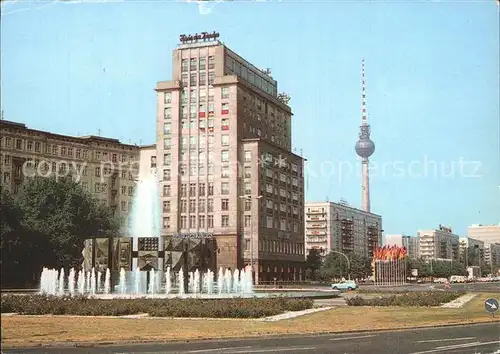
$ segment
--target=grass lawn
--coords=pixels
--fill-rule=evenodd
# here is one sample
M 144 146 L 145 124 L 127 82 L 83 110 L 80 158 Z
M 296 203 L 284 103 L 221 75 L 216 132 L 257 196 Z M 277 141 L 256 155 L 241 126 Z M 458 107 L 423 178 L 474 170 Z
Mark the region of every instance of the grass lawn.
M 1 323 L 2 334 L 1 338 L 3 346 L 32 346 L 57 342 L 84 342 L 117 341 L 160 341 L 184 339 L 202 339 L 284 334 L 294 334 L 349 331 L 353 330 L 392 329 L 441 324 L 458 324 L 491 321 L 500 321 L 500 315 L 495 318 L 485 312 L 484 301 L 490 297 L 498 298 L 498 294 L 479 294 L 461 309 L 374 307 L 341 307 L 293 319 L 276 322 L 264 322 L 252 320 L 227 319 L 217 320 L 200 320 L 156 319 L 147 318 L 139 319 L 106 318 L 100 317 L 38 316 L 21 316 L 3 317 Z

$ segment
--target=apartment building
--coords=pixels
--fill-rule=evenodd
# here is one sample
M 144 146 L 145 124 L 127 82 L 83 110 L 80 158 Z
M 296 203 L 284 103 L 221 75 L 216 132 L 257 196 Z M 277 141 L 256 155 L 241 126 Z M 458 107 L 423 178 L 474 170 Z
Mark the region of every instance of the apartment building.
M 156 144 L 152 144 L 150 145 L 140 146 L 139 151 L 139 180 L 147 178 L 153 175 L 153 173 L 158 174 L 158 168 L 156 153 Z
M 29 128 L 24 124 L 0 119 L 0 139 L 1 155 L 0 159 L 1 185 L 15 195 L 28 178 L 35 176 L 51 177 L 55 178 L 70 175 L 76 180 L 97 199 L 102 203 L 111 207 L 115 214 L 123 219 L 123 226 L 125 231 L 128 220 L 128 214 L 134 190 L 134 181 L 138 173 L 139 150 L 137 146 L 120 143 L 120 140 L 95 136 L 73 137 Z
M 485 264 L 489 264 L 492 268 L 496 267 L 500 267 L 500 244 L 498 243 L 485 243 L 484 248 L 484 260 Z
M 382 226 L 382 216 L 367 212 L 349 206 L 345 201 L 339 203 L 329 202 L 308 202 L 305 206 L 305 232 L 306 254 L 312 249 L 319 249 L 322 255 L 326 255 L 332 250 L 343 252 L 353 252 L 368 257 L 372 257 L 374 249 L 381 244 Z
M 423 258 L 429 260 L 436 260 L 440 259 L 447 260 L 453 260 L 460 261 L 459 236 L 453 233 L 451 228 L 439 224 L 438 228 L 429 230 L 421 230 L 417 231 L 419 252 L 419 258 Z
M 484 263 L 485 249 L 485 244 L 483 241 L 479 240 L 469 237 L 460 237 L 459 241 L 460 249 L 460 260 L 463 261 L 466 266 L 479 266 Z
M 419 240 L 417 237 L 401 234 L 391 234 L 389 235 L 384 235 L 383 245 L 405 247 L 407 251 L 408 258 L 414 259 L 418 258 L 418 250 Z
M 303 158 L 291 152 L 291 109 L 288 105 L 289 96 L 278 93 L 277 82 L 271 76 L 269 70 L 260 70 L 217 40 L 218 33 L 181 36 L 181 43 L 173 52 L 172 80 L 157 82 L 157 131 L 156 158 L 161 181 L 163 213 L 163 234 L 167 236 L 202 231 L 213 236 L 217 244 L 217 266 L 233 269 L 253 265 L 255 282 L 302 279 L 304 262 L 303 213 L 304 198 L 303 179 Z

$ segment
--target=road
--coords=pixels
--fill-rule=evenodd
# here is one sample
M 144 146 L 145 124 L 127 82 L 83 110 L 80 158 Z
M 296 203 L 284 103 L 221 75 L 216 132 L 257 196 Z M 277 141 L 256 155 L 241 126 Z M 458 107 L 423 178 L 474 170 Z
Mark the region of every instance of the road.
M 156 354 L 165 353 L 193 354 L 216 353 L 230 354 L 277 353 L 297 354 L 306 353 L 359 354 L 373 354 L 377 353 L 394 354 L 500 354 L 500 321 L 499 323 L 412 330 L 377 332 L 362 332 L 348 334 L 265 337 L 258 339 L 247 339 L 154 344 L 130 345 L 111 346 L 96 348 L 47 348 L 7 350 L 2 353 L 81 354 Z

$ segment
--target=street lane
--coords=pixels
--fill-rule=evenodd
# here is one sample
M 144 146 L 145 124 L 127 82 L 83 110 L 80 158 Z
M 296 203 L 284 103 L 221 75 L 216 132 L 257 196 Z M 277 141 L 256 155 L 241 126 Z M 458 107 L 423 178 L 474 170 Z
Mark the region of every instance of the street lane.
M 168 343 L 109 346 L 97 348 L 86 347 L 78 348 L 45 348 L 4 350 L 3 353 L 11 353 L 84 354 L 146 354 L 177 353 L 181 354 L 192 353 L 222 353 L 226 354 L 247 353 L 322 353 L 345 354 L 429 354 L 433 353 L 442 354 L 452 353 L 459 354 L 491 354 L 500 349 L 500 322 L 489 324 L 408 330 L 378 332 L 364 332 L 345 334 L 266 337 L 255 339 L 247 339 L 212 341 L 203 341 Z

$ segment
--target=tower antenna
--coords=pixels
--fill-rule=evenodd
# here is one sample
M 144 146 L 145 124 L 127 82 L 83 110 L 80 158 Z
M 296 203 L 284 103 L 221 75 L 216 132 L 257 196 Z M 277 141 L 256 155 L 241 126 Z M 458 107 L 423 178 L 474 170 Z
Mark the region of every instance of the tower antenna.
M 370 200 L 369 177 L 369 157 L 375 152 L 375 144 L 370 138 L 370 126 L 367 121 L 366 100 L 365 64 L 364 59 L 362 59 L 362 105 L 361 109 L 362 113 L 362 120 L 360 128 L 359 138 L 355 146 L 356 154 L 362 158 L 362 210 L 370 213 Z

